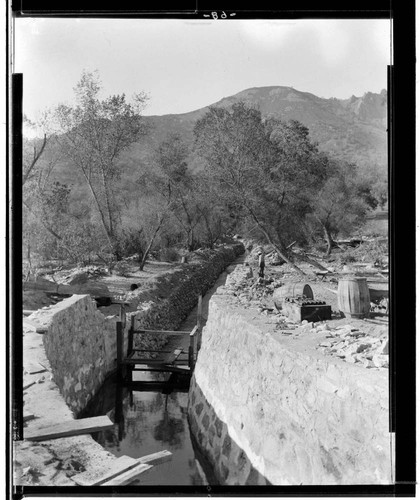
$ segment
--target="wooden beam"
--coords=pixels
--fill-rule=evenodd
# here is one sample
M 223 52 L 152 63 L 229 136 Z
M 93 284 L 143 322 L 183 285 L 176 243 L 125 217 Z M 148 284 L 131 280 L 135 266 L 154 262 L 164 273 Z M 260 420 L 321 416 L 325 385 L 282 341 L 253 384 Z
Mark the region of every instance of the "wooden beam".
M 42 441 L 46 440 L 80 435 L 100 431 L 111 428 L 115 425 L 113 423 L 107 415 L 76 420 L 72 420 L 47 427 L 32 429 L 30 431 L 24 432 L 24 439 L 32 441 Z
M 188 354 L 189 356 L 189 366 L 191 370 L 193 370 L 195 365 L 196 355 L 196 348 L 197 344 L 196 340 L 197 338 L 198 326 L 196 325 L 190 334 L 190 341 Z
M 117 339 L 116 337 L 117 360 L 117 376 L 120 381 L 123 377 L 123 351 L 124 335 L 122 323 L 123 322 L 119 321 L 116 324 L 116 333 Z
M 202 325 L 202 295 L 200 294 L 198 298 L 197 315 L 197 325 L 199 329 Z

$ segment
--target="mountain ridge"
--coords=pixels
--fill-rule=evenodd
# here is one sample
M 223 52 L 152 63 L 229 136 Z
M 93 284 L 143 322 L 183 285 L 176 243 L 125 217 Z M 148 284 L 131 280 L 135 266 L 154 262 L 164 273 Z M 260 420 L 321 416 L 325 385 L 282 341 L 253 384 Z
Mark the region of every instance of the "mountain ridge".
M 265 86 L 246 89 L 231 96 L 224 97 L 215 103 L 186 113 L 144 116 L 145 123 L 150 125 L 150 135 L 141 141 L 142 147 L 151 147 L 147 142 L 157 145 L 168 133 L 177 132 L 190 144 L 193 140 L 193 130 L 196 121 L 203 116 L 210 107 L 228 107 L 241 100 L 253 106 L 257 106 L 265 118 L 272 117 L 279 118 L 285 121 L 298 120 L 308 128 L 311 139 L 319 145 L 319 149 L 326 152 L 339 159 L 357 163 L 363 170 L 375 164 L 384 173 L 387 168 L 387 91 L 383 90 L 379 93 L 367 92 L 361 97 L 352 96 L 347 99 L 323 98 L 310 93 L 297 90 L 292 87 L 276 86 Z

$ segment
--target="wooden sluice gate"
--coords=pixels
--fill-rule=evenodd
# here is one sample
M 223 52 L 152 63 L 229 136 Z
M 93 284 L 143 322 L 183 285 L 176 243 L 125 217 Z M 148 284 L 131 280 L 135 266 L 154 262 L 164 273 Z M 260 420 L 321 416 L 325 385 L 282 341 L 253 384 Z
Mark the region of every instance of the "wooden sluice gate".
M 136 328 L 136 320 L 135 315 L 131 316 L 131 323 L 128 331 L 127 348 L 124 354 L 124 329 L 126 317 L 123 304 L 121 304 L 120 321 L 116 323 L 117 346 L 117 367 L 118 379 L 126 385 L 130 385 L 133 390 L 146 390 L 147 383 L 132 381 L 132 371 L 140 371 L 157 372 L 184 375 L 190 377 L 194 369 L 197 354 L 201 344 L 202 308 L 202 297 L 199 295 L 198 304 L 197 325 L 190 331 L 184 331 Z M 161 335 L 169 337 L 183 337 L 184 344 L 171 349 L 149 349 L 135 348 L 134 335 Z M 189 338 L 188 347 L 184 345 L 186 337 Z

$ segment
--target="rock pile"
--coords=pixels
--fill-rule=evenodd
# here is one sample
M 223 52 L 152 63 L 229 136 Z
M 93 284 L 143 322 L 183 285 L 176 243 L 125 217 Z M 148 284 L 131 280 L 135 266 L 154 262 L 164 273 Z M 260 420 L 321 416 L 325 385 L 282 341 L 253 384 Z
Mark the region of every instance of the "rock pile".
M 360 363 L 367 368 L 389 368 L 389 343 L 387 329 L 384 327 L 383 333 L 378 337 L 370 335 L 348 324 L 332 329 L 328 328 L 328 325 L 321 325 L 313 328 L 308 331 L 319 331 L 318 328 L 327 330 L 327 339 L 332 339 L 321 342 L 318 347 L 324 354 L 338 357 L 349 363 Z
M 89 265 L 91 266 L 80 267 L 70 270 L 64 270 L 54 273 L 51 277 L 56 283 L 70 285 L 77 285 L 86 283 L 89 280 L 95 279 L 108 274 L 108 272 L 106 268 L 99 266 Z

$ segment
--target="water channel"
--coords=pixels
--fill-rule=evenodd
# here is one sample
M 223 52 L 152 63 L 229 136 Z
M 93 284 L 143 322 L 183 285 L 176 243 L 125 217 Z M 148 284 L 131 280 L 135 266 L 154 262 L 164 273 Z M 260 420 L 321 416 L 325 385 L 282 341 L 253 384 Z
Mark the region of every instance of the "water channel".
M 217 484 L 209 465 L 199 452 L 190 433 L 187 415 L 188 395 L 186 384 L 179 390 L 165 390 L 165 385 L 159 390 L 132 390 L 118 385 L 115 377 L 108 379 L 83 413 L 83 417 L 108 414 L 116 424 L 112 429 L 92 434 L 93 438 L 107 450 L 117 457 L 124 455 L 136 458 L 164 450 L 172 452 L 172 459 L 151 469 L 130 484 L 153 485 L 200 485 Z M 169 374 L 142 372 L 133 372 L 133 380 L 162 381 L 169 378 Z
M 132 485 L 162 486 L 167 485 L 217 485 L 218 483 L 209 464 L 201 454 L 190 432 L 188 420 L 188 381 L 177 380 L 177 387 L 173 390 L 163 387 L 158 390 L 133 390 L 118 385 L 115 377 L 107 380 L 80 417 L 89 417 L 107 414 L 117 424 L 112 429 L 92 434 L 93 438 L 107 450 L 118 457 L 124 455 L 136 458 L 164 450 L 172 452 L 172 459 L 151 469 L 139 477 Z M 133 381 L 162 382 L 169 380 L 170 373 L 141 372 L 133 372 Z M 222 273 L 213 287 L 202 299 L 203 324 L 205 324 L 208 312 L 208 301 L 217 288 L 225 283 L 227 274 Z M 181 325 L 180 330 L 191 331 L 197 320 L 197 308 L 195 308 Z M 188 334 L 185 339 L 178 337 L 170 343 L 172 347 L 181 343 L 183 348 L 188 349 Z M 237 259 L 236 263 L 243 262 L 243 255 Z

